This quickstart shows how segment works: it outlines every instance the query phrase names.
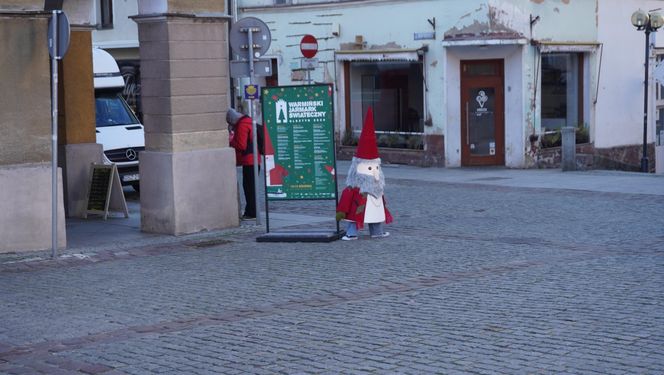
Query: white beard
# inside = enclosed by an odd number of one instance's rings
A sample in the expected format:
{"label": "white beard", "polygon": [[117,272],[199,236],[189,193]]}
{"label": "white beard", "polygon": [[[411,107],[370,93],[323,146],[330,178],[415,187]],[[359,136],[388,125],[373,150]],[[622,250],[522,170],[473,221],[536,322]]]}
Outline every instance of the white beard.
{"label": "white beard", "polygon": [[374,177],[369,175],[358,174],[357,176],[359,183],[358,187],[359,187],[361,193],[367,193],[372,195],[377,198],[379,198],[383,195],[384,187],[384,179],[376,181]]}
{"label": "white beard", "polygon": [[[358,187],[361,193],[367,193],[372,195],[377,198],[379,198],[383,195],[385,183],[384,175],[381,168],[379,175],[379,180],[375,180],[373,176],[357,173],[357,168],[358,164],[368,160],[353,157],[348,175],[346,181],[346,185],[350,187]],[[380,164],[380,159],[377,160]]]}

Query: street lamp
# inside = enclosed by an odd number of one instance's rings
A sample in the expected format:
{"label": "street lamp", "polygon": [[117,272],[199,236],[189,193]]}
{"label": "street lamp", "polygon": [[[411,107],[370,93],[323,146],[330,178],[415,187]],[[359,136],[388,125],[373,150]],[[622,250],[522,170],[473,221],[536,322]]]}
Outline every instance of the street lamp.
{"label": "street lamp", "polygon": [[646,38],[645,53],[645,70],[644,93],[644,112],[643,135],[643,152],[641,162],[641,171],[647,173],[648,169],[647,144],[648,106],[648,85],[650,45],[650,32],[656,32],[664,23],[664,17],[658,13],[654,12],[649,13],[639,9],[631,15],[631,22],[639,31],[644,30]]}

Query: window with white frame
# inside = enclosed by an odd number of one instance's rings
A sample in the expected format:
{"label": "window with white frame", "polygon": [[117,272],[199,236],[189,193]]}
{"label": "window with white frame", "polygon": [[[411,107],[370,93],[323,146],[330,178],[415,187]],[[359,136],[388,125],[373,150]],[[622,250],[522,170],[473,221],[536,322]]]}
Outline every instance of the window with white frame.
{"label": "window with white frame", "polygon": [[349,90],[346,106],[347,115],[346,134],[343,143],[351,146],[359,137],[368,108],[372,106],[377,139],[379,147],[422,149],[424,144],[422,139],[424,119],[423,67],[421,61],[351,61],[346,63],[346,86]]}

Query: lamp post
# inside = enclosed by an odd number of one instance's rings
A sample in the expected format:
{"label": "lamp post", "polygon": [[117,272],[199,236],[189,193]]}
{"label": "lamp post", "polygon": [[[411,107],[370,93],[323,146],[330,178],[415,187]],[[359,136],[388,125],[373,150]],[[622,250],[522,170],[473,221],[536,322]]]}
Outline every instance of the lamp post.
{"label": "lamp post", "polygon": [[650,32],[656,32],[664,23],[664,17],[658,13],[654,12],[649,13],[639,9],[631,15],[631,22],[639,31],[643,30],[645,33],[645,69],[644,92],[644,105],[643,140],[643,148],[641,162],[641,171],[647,174],[648,170],[647,141],[648,111],[648,93],[649,83],[648,79],[649,71],[650,43]]}

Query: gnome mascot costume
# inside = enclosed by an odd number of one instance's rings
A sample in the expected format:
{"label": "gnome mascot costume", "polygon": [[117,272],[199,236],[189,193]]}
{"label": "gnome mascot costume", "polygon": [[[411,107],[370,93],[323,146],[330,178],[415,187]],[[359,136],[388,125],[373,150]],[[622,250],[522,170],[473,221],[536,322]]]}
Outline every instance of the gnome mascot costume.
{"label": "gnome mascot costume", "polygon": [[385,182],[378,153],[372,110],[369,107],[355,154],[352,160],[349,172],[346,181],[346,187],[343,191],[337,207],[336,221],[347,220],[346,234],[341,240],[356,240],[358,236],[358,230],[363,228],[364,224],[368,224],[371,238],[380,238],[389,236],[389,232],[384,231],[383,224],[392,222],[392,217],[386,206],[383,194]]}

